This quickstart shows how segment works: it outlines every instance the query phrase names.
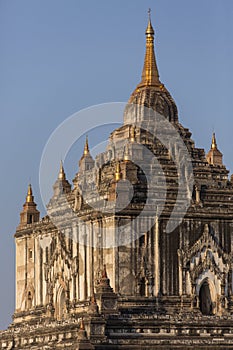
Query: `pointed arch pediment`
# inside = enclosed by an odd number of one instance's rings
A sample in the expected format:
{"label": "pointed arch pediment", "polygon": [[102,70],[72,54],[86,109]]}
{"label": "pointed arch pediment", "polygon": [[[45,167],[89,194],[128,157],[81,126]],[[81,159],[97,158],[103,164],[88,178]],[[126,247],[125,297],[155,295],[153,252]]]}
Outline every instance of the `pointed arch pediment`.
{"label": "pointed arch pediment", "polygon": [[55,260],[56,262],[59,258],[63,261],[68,265],[69,269],[72,263],[72,259],[71,255],[68,251],[65,244],[64,237],[63,238],[61,233],[60,235],[57,235],[56,240],[56,244],[54,252],[53,252],[51,257],[50,264],[51,267],[54,266]]}
{"label": "pointed arch pediment", "polygon": [[180,250],[179,253],[182,256],[184,264],[187,264],[188,262],[192,263],[192,259],[194,258],[198,259],[198,257],[202,258],[200,257],[204,255],[204,253],[210,251],[222,259],[223,263],[228,263],[229,261],[229,257],[220,246],[216,239],[215,238],[211,233],[208,225],[206,224],[205,223],[204,230],[201,236],[193,245],[190,249],[186,250]]}
{"label": "pointed arch pediment", "polygon": [[230,258],[224,251],[220,246],[217,241],[211,233],[208,225],[206,224],[203,232],[201,236],[193,245],[190,249],[186,250],[179,250],[178,253],[182,261],[182,266],[190,272],[191,280],[193,281],[199,277],[203,272],[208,270],[212,272],[220,279],[222,279],[224,274],[228,272],[229,268]]}
{"label": "pointed arch pediment", "polygon": [[[51,256],[51,258],[47,264],[44,264],[44,268],[45,278],[54,288],[55,285],[57,280],[59,281],[62,286],[62,283],[67,284],[67,282],[71,280],[72,276],[72,268],[73,264],[71,255],[67,250],[65,242],[64,237],[62,237],[62,234],[58,234],[53,240],[55,240],[50,244],[54,244],[55,248]],[[67,288],[63,286],[65,290]]]}

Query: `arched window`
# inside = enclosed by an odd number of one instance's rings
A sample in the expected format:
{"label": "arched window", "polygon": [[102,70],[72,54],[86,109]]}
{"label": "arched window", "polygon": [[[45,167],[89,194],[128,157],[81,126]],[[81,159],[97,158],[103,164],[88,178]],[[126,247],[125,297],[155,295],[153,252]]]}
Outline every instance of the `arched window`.
{"label": "arched window", "polygon": [[60,320],[64,319],[66,315],[66,297],[65,290],[62,288],[61,287],[58,291],[57,296],[57,303],[56,307],[57,311],[56,313],[57,315],[57,319]]}

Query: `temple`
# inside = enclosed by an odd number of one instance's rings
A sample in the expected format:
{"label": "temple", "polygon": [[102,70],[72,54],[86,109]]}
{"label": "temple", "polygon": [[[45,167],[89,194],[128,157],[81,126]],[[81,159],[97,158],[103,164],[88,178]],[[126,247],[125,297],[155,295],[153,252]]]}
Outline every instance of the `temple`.
{"label": "temple", "polygon": [[87,137],[77,173],[75,173],[72,186],[67,179],[62,161],[53,189],[54,193],[47,206],[47,215],[41,219],[34,200],[30,184],[15,234],[16,254],[16,297],[13,321],[7,330],[0,332],[0,349],[94,349],[98,350],[135,349],[233,349],[233,182],[225,165],[214,134],[208,153],[197,147],[191,137],[191,132],[180,123],[176,104],[168,90],[160,80],[154,48],[154,32],[150,16],[146,30],[146,49],[141,81],[132,93],[124,111],[123,124],[110,134],[106,150],[93,159]]}

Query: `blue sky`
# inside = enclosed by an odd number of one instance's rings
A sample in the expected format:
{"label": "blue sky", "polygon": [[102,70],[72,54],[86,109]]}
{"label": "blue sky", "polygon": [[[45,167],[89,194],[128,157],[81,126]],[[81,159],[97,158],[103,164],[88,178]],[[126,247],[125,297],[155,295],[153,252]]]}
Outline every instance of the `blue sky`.
{"label": "blue sky", "polygon": [[[0,143],[1,161],[0,184],[1,241],[0,268],[1,285],[0,290],[0,328],[5,328],[10,321],[14,308],[14,233],[19,221],[19,213],[25,198],[28,181],[32,182],[36,200],[41,210],[42,204],[40,197],[38,176],[40,160],[45,143],[55,128],[69,116],[83,108],[102,103],[116,101],[127,101],[131,93],[140,79],[144,56],[145,40],[144,32],[147,22],[147,9],[151,7],[153,25],[156,31],[156,54],[161,79],[173,96],[177,104],[181,123],[190,129],[197,146],[209,150],[212,133],[215,129],[219,148],[224,153],[224,162],[229,170],[233,173],[232,139],[233,119],[232,115],[233,105],[232,91],[233,71],[232,67],[233,57],[233,0],[204,0],[189,1],[185,0],[129,1],[120,0],[116,1],[40,0],[0,0],[0,104],[1,132]],[[77,158],[71,168],[67,169],[70,181],[77,170],[77,164],[82,150],[82,146],[77,148]]]}

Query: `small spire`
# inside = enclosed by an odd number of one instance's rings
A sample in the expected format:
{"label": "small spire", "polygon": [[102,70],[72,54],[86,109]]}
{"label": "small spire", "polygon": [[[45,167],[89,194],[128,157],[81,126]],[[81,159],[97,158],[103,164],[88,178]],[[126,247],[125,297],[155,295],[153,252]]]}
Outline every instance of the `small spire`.
{"label": "small spire", "polygon": [[149,85],[158,86],[162,85],[159,79],[159,75],[155,57],[154,46],[154,31],[153,27],[151,23],[151,11],[149,8],[148,13],[148,23],[145,34],[146,34],[146,50],[144,62],[144,65],[142,73],[142,78],[141,82],[138,86],[147,86]]}
{"label": "small spire", "polygon": [[90,308],[89,308],[91,313],[96,314],[98,313],[98,306],[97,304],[95,295],[94,290],[93,290],[91,298]]}
{"label": "small spire", "polygon": [[93,293],[91,297],[91,304],[95,305],[96,304],[96,300],[94,292]]}
{"label": "small spire", "polygon": [[115,179],[117,181],[119,181],[121,177],[120,168],[120,164],[118,160],[116,164]]}
{"label": "small spire", "polygon": [[33,196],[31,184],[29,184],[28,187],[27,195],[26,200],[27,204],[28,203],[34,202],[34,197]]}
{"label": "small spire", "polygon": [[211,149],[214,149],[212,150],[217,149],[217,146],[215,132],[214,134],[213,132],[212,138]]}
{"label": "small spire", "polygon": [[31,184],[29,184],[28,187],[26,199],[25,203],[23,205],[23,209],[20,214],[20,223],[17,229],[18,230],[20,230],[25,227],[29,224],[32,224],[38,222],[40,218],[40,213],[36,208],[37,206],[35,202],[34,203],[34,198]]}
{"label": "small spire", "polygon": [[88,141],[88,137],[86,134],[86,139],[84,149],[84,155],[90,154],[89,153],[89,148]]}
{"label": "small spire", "polygon": [[[87,335],[85,329],[85,327],[84,322],[82,317],[81,319],[80,325],[78,333],[78,339],[79,343],[82,343],[84,341],[86,345],[87,338]],[[85,347],[85,349],[89,349],[89,347]]]}
{"label": "small spire", "polygon": [[222,160],[223,156],[221,152],[219,150],[217,146],[216,138],[215,133],[213,133],[212,138],[211,144],[211,148],[207,155],[206,154],[206,158],[209,164],[214,165],[221,166],[223,165]]}
{"label": "small spire", "polygon": [[80,329],[81,330],[85,330],[85,328],[83,318],[81,318]]}
{"label": "small spire", "polygon": [[60,162],[60,168],[58,178],[60,180],[66,180],[66,177],[64,169],[62,159]]}
{"label": "small spire", "polygon": [[83,153],[81,159],[79,161],[79,173],[85,171],[91,170],[94,166],[94,162],[95,163],[90,153],[88,141],[88,136],[86,136],[86,138]]}
{"label": "small spire", "polygon": [[102,274],[102,278],[107,279],[108,278],[106,268],[106,264],[104,264]]}

